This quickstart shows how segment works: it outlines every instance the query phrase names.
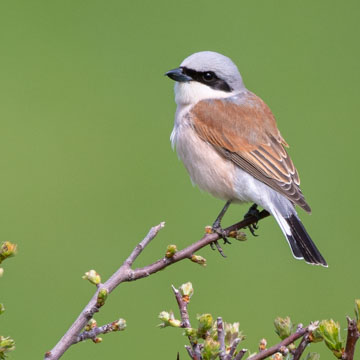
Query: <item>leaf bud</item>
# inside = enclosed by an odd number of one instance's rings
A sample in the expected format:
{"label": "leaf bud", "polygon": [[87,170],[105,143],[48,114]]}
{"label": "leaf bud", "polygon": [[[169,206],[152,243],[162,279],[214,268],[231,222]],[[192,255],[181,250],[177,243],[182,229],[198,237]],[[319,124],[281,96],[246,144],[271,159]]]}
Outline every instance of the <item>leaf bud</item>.
{"label": "leaf bud", "polygon": [[196,263],[200,265],[205,267],[206,265],[206,259],[204,257],[197,255],[195,255],[193,254],[190,259],[191,261]]}
{"label": "leaf bud", "polygon": [[182,296],[183,301],[184,301],[188,303],[194,292],[194,290],[191,282],[187,282],[187,283],[181,285],[179,289],[180,292]]}
{"label": "leaf bud", "polygon": [[92,284],[97,285],[101,283],[101,278],[99,274],[94,270],[89,270],[91,271],[86,272],[82,278],[91,282]]}
{"label": "leaf bud", "polygon": [[100,308],[101,307],[104,305],[108,295],[108,291],[104,288],[101,288],[98,293],[96,307]]}
{"label": "leaf bud", "polygon": [[279,337],[283,340],[291,335],[291,330],[292,332],[293,325],[290,318],[288,317],[283,318],[279,317],[277,317],[274,322],[275,330]]}

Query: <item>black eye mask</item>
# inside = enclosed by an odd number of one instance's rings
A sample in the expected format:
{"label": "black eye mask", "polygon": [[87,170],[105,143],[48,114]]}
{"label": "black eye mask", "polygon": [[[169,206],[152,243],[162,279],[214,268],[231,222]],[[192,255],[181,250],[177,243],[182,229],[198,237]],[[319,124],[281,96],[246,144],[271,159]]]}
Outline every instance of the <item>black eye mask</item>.
{"label": "black eye mask", "polygon": [[184,67],[182,67],[182,70],[185,75],[190,76],[193,80],[208,86],[216,90],[220,90],[226,92],[231,92],[233,89],[229,86],[227,82],[217,77],[217,76],[214,72],[210,71],[201,72],[197,71]]}

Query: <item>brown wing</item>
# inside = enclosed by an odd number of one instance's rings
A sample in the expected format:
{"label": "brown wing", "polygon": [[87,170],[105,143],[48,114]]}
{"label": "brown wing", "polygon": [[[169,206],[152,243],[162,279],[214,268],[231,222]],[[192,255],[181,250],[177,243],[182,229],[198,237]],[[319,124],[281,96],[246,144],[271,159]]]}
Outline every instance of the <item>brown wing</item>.
{"label": "brown wing", "polygon": [[224,100],[209,100],[201,101],[190,110],[194,128],[203,140],[213,145],[222,155],[259,180],[285,196],[291,201],[301,207],[308,212],[312,211],[306,202],[299,186],[300,182],[297,171],[292,161],[284,148],[288,146],[276,126],[275,118],[266,104],[257,96],[249,92],[244,95],[240,95],[232,101]]}

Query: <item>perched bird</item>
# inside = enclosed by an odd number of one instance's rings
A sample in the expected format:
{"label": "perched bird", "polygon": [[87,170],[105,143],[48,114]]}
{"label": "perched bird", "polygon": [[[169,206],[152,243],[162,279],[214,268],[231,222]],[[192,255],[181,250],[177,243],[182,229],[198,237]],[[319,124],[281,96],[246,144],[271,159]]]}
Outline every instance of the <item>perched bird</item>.
{"label": "perched bird", "polygon": [[304,260],[309,264],[328,265],[311,239],[300,220],[295,209],[296,204],[310,214],[311,210],[299,187],[300,182],[298,172],[285,149],[288,145],[277,128],[274,116],[269,108],[258,96],[246,89],[237,67],[230,58],[216,52],[202,51],[191,55],[184,60],[179,67],[166,73],[168,77],[176,81],[175,88],[175,101],[177,105],[174,127],[171,136],[172,147],[176,147],[177,154],[184,164],[194,184],[216,197],[228,201],[212,227],[215,231],[222,235],[220,223],[222,217],[231,203],[253,202],[252,212],[258,204],[274,216],[289,244],[295,258]]}

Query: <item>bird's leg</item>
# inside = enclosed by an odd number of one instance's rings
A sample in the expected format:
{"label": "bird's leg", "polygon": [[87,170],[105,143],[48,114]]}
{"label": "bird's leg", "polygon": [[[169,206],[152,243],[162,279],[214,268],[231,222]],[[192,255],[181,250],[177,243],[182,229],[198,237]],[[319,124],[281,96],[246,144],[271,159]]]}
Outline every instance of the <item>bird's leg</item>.
{"label": "bird's leg", "polygon": [[[247,218],[253,216],[257,218],[257,220],[259,220],[260,219],[259,215],[260,213],[258,209],[257,208],[257,204],[254,203],[249,209],[247,213],[245,214],[244,218]],[[250,231],[253,236],[257,236],[259,235],[255,234],[255,230],[259,229],[258,228],[257,223],[259,222],[257,221],[257,222],[251,225],[248,226],[248,227]]]}
{"label": "bird's leg", "polygon": [[[233,200],[228,200],[223,208],[217,217],[215,221],[212,226],[212,231],[216,233],[224,240],[224,244],[229,243],[227,244],[231,244],[231,243],[227,238],[225,234],[225,232],[221,226],[221,221],[226,212],[230,205],[232,201]],[[222,252],[221,248],[218,245],[216,241],[215,244],[219,252],[223,255]]]}

